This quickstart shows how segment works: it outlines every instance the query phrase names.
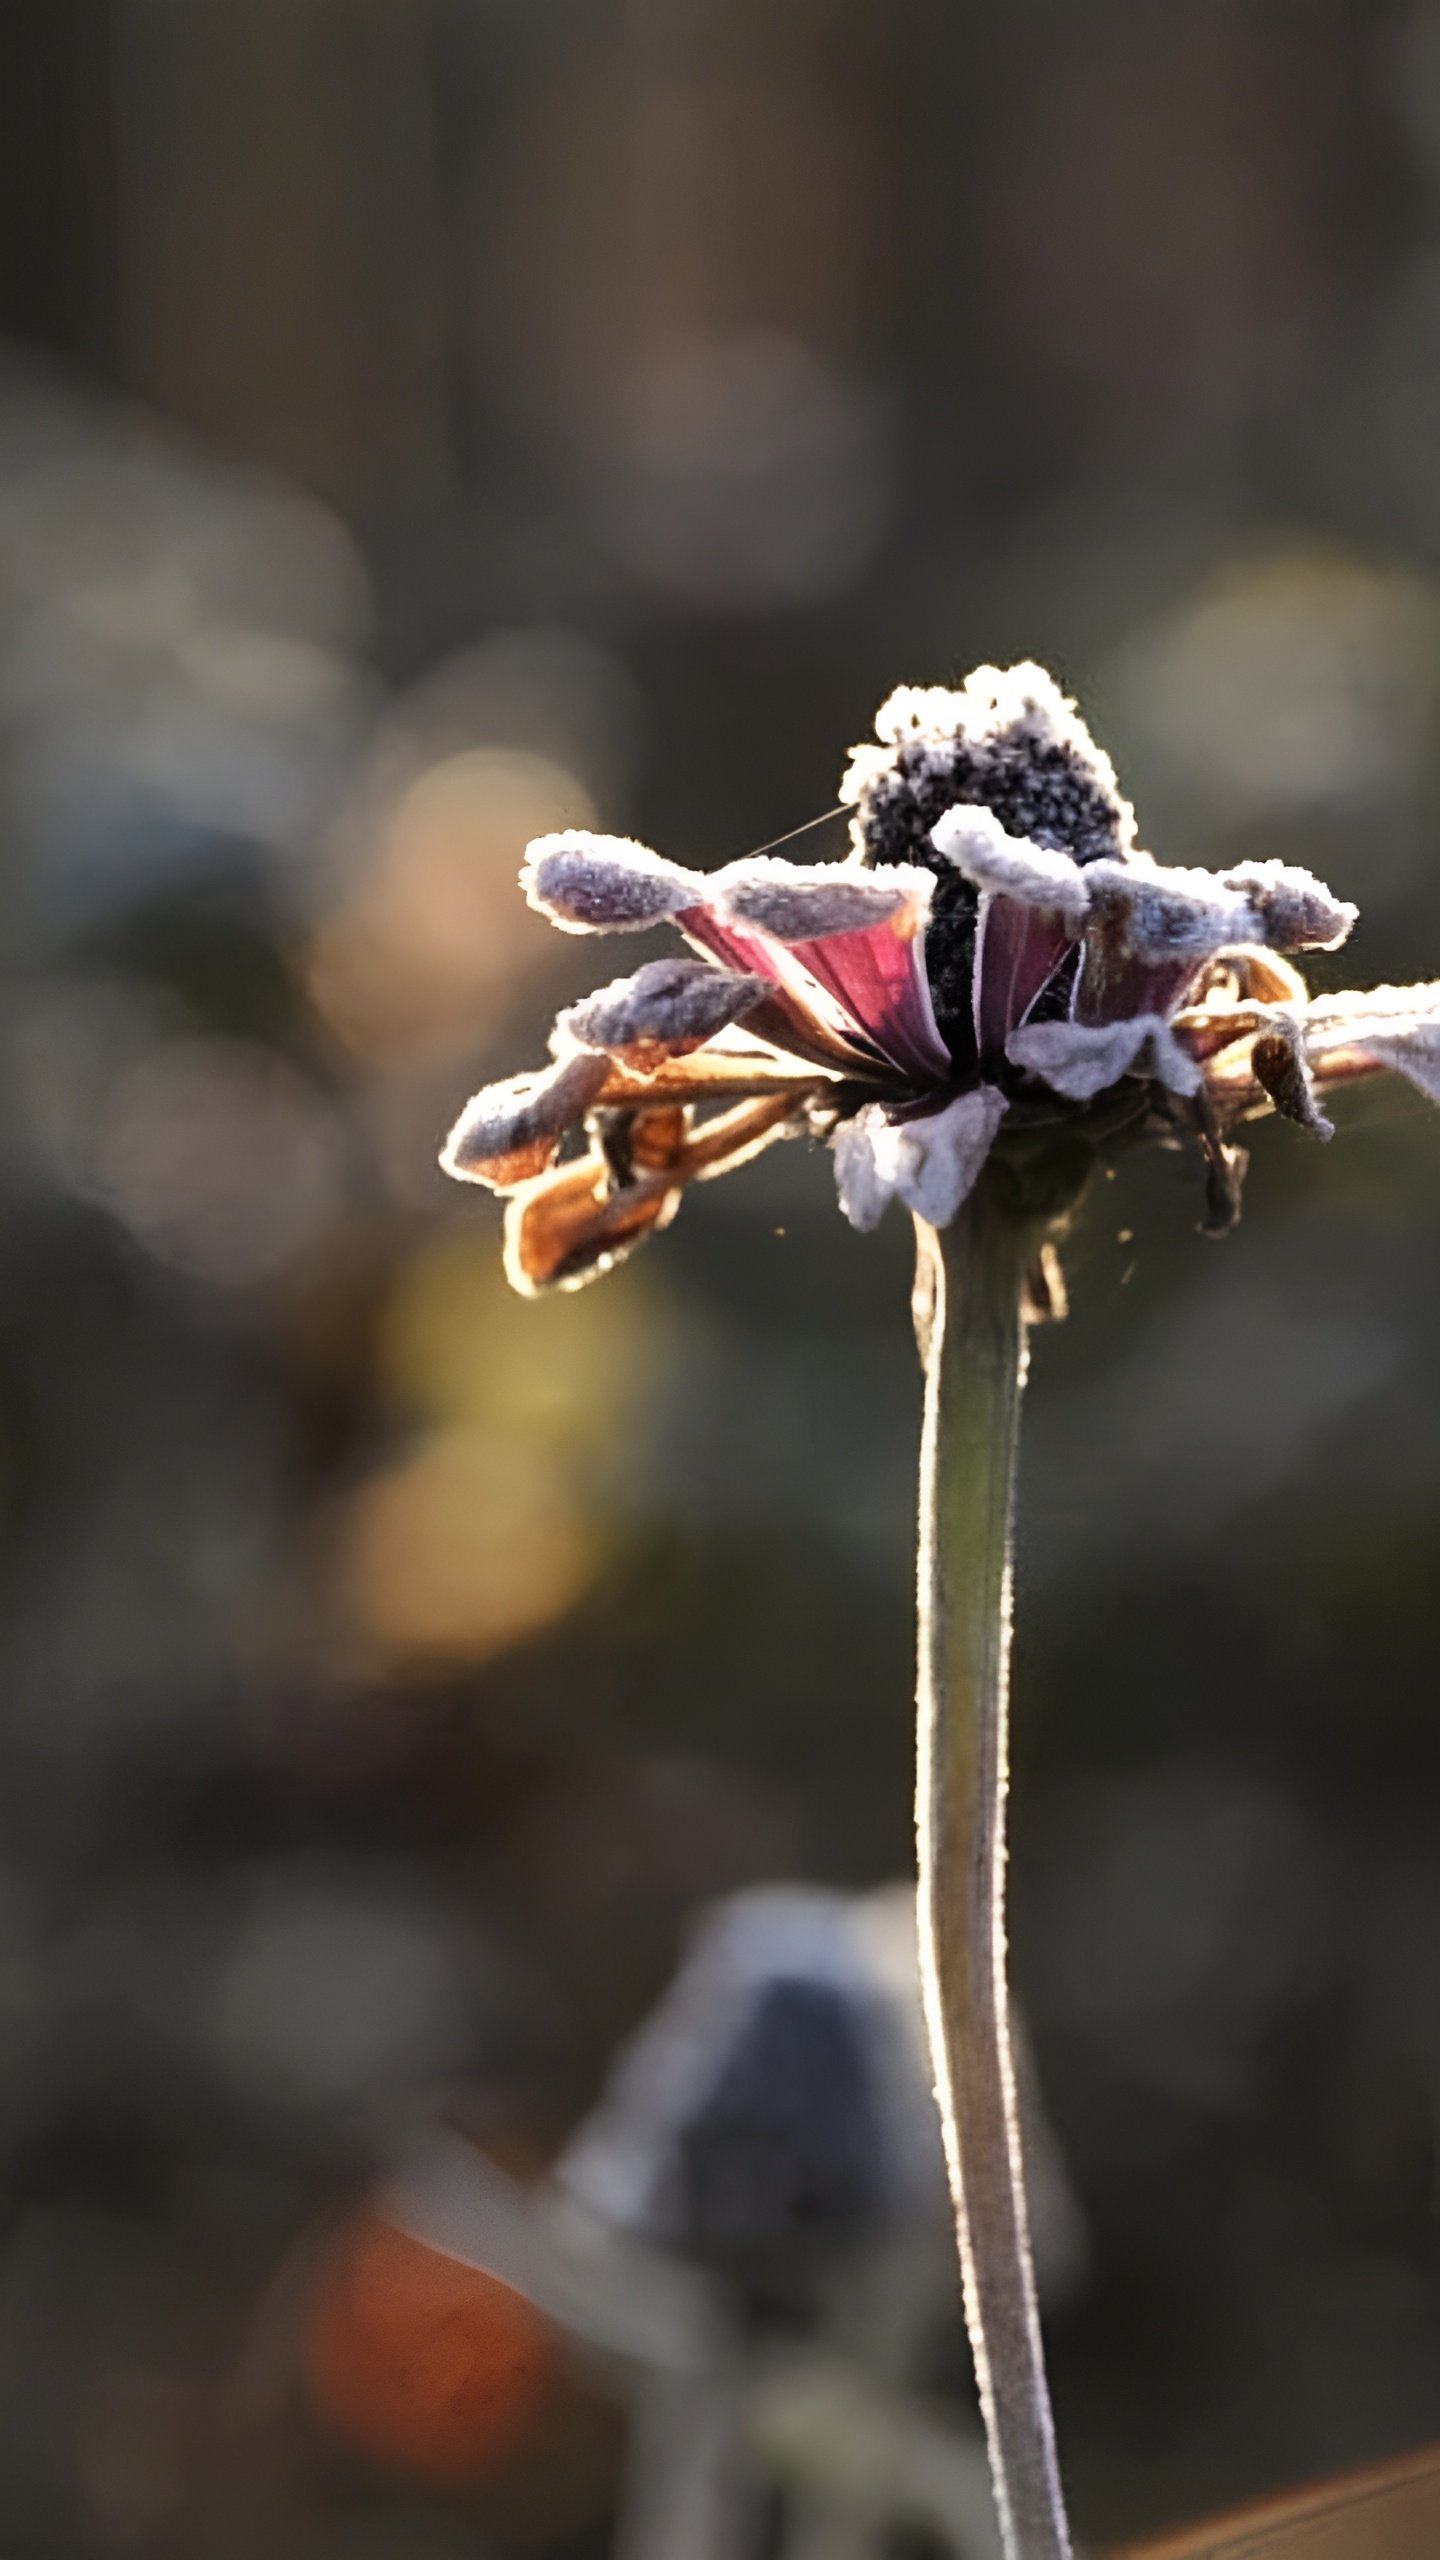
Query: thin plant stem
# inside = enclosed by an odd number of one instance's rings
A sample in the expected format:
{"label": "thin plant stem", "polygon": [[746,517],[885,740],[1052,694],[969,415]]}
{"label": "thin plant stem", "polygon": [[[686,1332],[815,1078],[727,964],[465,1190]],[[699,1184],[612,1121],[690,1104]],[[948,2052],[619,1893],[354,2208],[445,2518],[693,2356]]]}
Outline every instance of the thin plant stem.
{"label": "thin plant stem", "polygon": [[966,2313],[1007,2560],[1069,2560],[1071,2548],[1057,2464],[1031,2257],[1006,1984],[1005,1835],[1012,1522],[1017,1431],[1026,1364],[1024,1280],[1041,1232],[985,1182],[941,1235],[918,1222],[917,1325],[925,1367],[925,1407],[920,1476],[918,1595],[918,1770],[919,1938],[925,2010],[957,2227]]}

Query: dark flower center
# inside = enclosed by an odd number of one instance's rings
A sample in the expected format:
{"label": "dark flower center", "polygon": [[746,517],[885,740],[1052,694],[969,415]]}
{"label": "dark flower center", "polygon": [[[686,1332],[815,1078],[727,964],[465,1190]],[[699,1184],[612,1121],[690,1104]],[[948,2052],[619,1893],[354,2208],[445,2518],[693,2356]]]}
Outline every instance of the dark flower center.
{"label": "dark flower center", "polygon": [[1051,738],[1033,718],[1021,718],[976,737],[965,726],[966,699],[955,695],[960,721],[950,738],[917,732],[901,735],[885,764],[867,778],[857,808],[858,832],[866,859],[873,865],[911,863],[934,873],[937,883],[926,944],[926,964],[938,1027],[962,1073],[977,1065],[972,1014],[977,892],[958,870],[930,847],[930,832],[944,812],[959,803],[990,808],[1007,832],[1085,862],[1126,852],[1133,839],[1133,812],[1119,791],[1109,760],[1086,736]]}

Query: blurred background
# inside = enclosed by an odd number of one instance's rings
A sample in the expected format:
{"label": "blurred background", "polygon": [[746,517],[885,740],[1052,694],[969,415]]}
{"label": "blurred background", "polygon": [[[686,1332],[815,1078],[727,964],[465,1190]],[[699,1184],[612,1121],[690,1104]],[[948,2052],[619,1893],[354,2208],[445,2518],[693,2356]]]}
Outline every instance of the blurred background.
{"label": "blurred background", "polygon": [[[1162,859],[1299,858],[1363,905],[1346,980],[1419,978],[1440,967],[1440,6],[1404,0],[243,0],[20,0],[0,14],[0,790],[4,956],[0,1384],[0,2548],[29,2555],[604,2560],[623,2504],[624,2393],[529,2330],[436,2416],[406,2336],[372,2374],[340,2296],[385,2236],[363,2199],[442,2118],[533,2192],[716,1898],[785,1879],[867,1896],[909,1867],[912,1470],[919,1410],[903,1221],[861,1240],[836,1217],[828,1163],[791,1147],[688,1202],[675,1232],[594,1292],[532,1307],[503,1292],[495,1205],[434,1169],[441,1134],[474,1084],[539,1058],[554,1005],[606,973],[516,895],[526,837],[592,821],[707,866],[820,814],[889,687],[1033,654],[1079,694]],[[1068,1254],[1072,1318],[1037,1341],[1024,1460],[1014,1858],[1016,1980],[1079,2234],[1051,2314],[1054,2386],[1077,2523],[1098,2543],[1440,2434],[1439,1129],[1406,1089],[1357,1093],[1323,1159],[1289,1127],[1259,1132],[1241,1232],[1202,1244],[1191,1169],[1156,1156],[1092,1197]],[[929,2380],[963,2429],[968,2385],[953,2333]]]}

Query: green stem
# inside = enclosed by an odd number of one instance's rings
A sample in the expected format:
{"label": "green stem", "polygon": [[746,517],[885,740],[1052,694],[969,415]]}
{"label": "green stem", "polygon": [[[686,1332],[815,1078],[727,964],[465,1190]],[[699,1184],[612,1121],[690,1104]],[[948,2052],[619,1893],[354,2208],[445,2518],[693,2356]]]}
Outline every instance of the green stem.
{"label": "green stem", "polygon": [[1007,2560],[1069,2560],[1071,2549],[1057,2464],[1033,2276],[1007,2000],[1004,1892],[1012,1519],[1018,1418],[1026,1365],[1023,1281],[1043,1230],[1014,1214],[984,1181],[943,1235],[918,1223],[917,1319],[926,1379],[920,1484],[918,1600],[918,1764],[919,1934],[925,2007],[958,2234],[966,2313]]}

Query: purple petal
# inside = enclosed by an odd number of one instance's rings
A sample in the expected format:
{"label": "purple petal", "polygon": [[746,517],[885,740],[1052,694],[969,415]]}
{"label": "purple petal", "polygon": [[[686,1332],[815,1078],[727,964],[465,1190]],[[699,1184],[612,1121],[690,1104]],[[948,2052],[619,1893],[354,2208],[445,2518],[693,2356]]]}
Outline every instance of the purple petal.
{"label": "purple petal", "polygon": [[768,994],[766,983],[754,973],[742,975],[674,955],[647,963],[631,975],[617,980],[562,1012],[555,1026],[559,1041],[643,1064],[683,1055],[700,1047],[752,1011]]}
{"label": "purple petal", "polygon": [[936,1025],[924,963],[924,930],[933,893],[933,876],[917,867],[896,865],[876,874],[853,864],[801,866],[764,856],[733,864],[715,878],[721,929],[747,937],[754,935],[787,954],[831,1000],[852,1032],[922,1087],[950,1079],[952,1061]]}
{"label": "purple petal", "polygon": [[1006,896],[984,896],[977,926],[975,1024],[981,1058],[1003,1054],[1010,1033],[1024,1022],[1032,1006],[1075,939],[1054,913],[1022,905]]}
{"label": "purple petal", "polygon": [[566,932],[602,932],[634,930],[677,915],[686,902],[704,891],[701,876],[671,863],[633,840],[568,829],[532,841],[519,877],[529,903]]}
{"label": "purple petal", "polygon": [[950,1078],[951,1057],[936,1024],[925,965],[923,934],[904,936],[888,921],[864,931],[791,946],[794,955],[834,997],[860,1031],[904,1073],[924,1086]]}

